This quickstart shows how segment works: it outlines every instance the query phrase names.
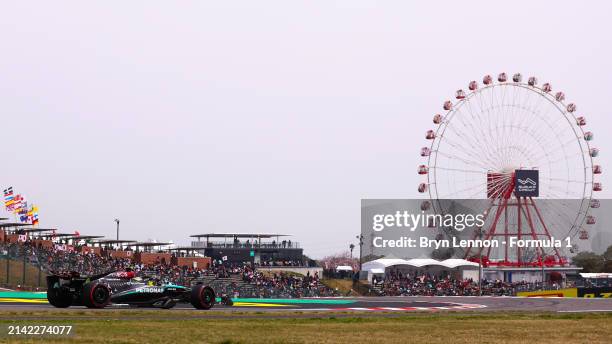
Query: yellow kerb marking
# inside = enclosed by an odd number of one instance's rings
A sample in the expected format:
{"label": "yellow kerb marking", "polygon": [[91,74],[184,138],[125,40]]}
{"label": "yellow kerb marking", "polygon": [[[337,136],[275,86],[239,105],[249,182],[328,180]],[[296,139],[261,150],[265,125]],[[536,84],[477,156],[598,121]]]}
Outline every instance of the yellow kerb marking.
{"label": "yellow kerb marking", "polygon": [[267,303],[241,302],[236,302],[235,301],[234,306],[241,307],[286,307],[290,305],[279,304]]}
{"label": "yellow kerb marking", "polygon": [[47,303],[49,302],[45,299],[28,299],[10,298],[0,298],[0,302],[7,302],[26,303]]}

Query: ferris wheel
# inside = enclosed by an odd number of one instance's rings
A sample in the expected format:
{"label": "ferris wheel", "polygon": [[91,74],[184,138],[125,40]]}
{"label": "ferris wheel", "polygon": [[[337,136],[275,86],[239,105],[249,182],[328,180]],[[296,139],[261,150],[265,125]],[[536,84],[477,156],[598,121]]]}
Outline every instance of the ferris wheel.
{"label": "ferris wheel", "polygon": [[[426,177],[426,181],[419,184],[418,191],[429,195],[430,201],[423,201],[422,209],[442,213],[450,212],[444,200],[463,199],[471,208],[481,210],[488,220],[479,232],[487,238],[501,237],[507,240],[512,236],[539,239],[548,237],[582,239],[589,239],[588,225],[595,223],[595,217],[591,215],[591,208],[598,208],[600,203],[592,194],[602,189],[602,184],[594,179],[603,169],[593,162],[600,150],[589,146],[595,135],[585,129],[587,119],[578,112],[576,104],[567,101],[564,92],[554,91],[550,83],[539,84],[537,78],[529,77],[525,83],[520,73],[514,74],[510,80],[505,73],[500,73],[495,81],[491,75],[485,75],[480,85],[477,81],[469,82],[466,90],[456,90],[454,101],[446,100],[442,107],[444,111],[433,116],[435,128],[427,131],[425,137],[431,143],[420,149],[420,155],[427,160],[418,167],[418,173]],[[494,264],[523,266],[540,264],[565,265],[567,260],[565,253],[558,249],[515,250],[510,252],[506,249],[480,251]],[[539,194],[535,197],[522,197],[517,192],[517,172],[526,170],[537,171]],[[463,254],[468,259],[476,253],[468,248]],[[523,184],[535,181],[518,179]]]}

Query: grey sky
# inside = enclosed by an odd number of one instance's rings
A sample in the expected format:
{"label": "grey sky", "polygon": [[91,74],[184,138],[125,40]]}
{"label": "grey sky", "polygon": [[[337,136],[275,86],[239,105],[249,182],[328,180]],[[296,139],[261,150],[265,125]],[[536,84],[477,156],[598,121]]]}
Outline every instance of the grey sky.
{"label": "grey sky", "polygon": [[317,257],[346,249],[360,229],[360,198],[416,198],[418,149],[425,143],[424,132],[432,126],[431,117],[457,88],[466,88],[468,81],[499,72],[532,74],[566,92],[568,99],[576,102],[595,133],[594,145],[603,149],[599,161],[605,168],[610,165],[610,111],[612,6],[610,2],[546,1],[481,2],[333,1],[158,2],[150,1],[49,2],[1,1],[0,16],[0,107],[2,115],[2,150],[1,187],[11,186],[40,206],[41,225],[89,234],[114,235],[114,217],[121,218],[123,238],[170,240],[187,244],[189,234],[211,231],[280,232],[293,233],[308,254]]}

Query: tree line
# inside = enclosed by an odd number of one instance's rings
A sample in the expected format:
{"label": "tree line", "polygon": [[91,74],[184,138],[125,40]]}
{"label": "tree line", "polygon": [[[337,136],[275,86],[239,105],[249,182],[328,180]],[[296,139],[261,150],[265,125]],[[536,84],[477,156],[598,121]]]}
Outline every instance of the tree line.
{"label": "tree line", "polygon": [[612,273],[612,245],[607,248],[607,249],[604,253],[600,255],[593,252],[581,252],[576,255],[572,259],[573,264],[579,267],[583,268],[582,272],[593,273]]}

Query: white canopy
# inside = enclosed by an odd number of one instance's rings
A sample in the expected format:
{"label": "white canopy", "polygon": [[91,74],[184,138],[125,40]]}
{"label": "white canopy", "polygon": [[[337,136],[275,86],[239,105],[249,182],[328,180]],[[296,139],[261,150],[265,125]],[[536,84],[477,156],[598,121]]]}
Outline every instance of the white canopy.
{"label": "white canopy", "polygon": [[591,278],[600,279],[604,278],[608,279],[612,279],[612,273],[580,273],[580,276],[584,278]]}
{"label": "white canopy", "polygon": [[391,266],[409,266],[417,268],[428,266],[437,266],[452,269],[459,267],[478,267],[478,263],[472,262],[462,259],[449,259],[442,261],[440,261],[428,258],[420,258],[407,260],[401,259],[394,259],[383,258],[368,262],[363,264],[363,270],[375,273],[373,270],[385,269]]}
{"label": "white canopy", "polygon": [[401,265],[408,265],[406,260],[400,259],[396,259],[383,258],[368,262],[367,262],[362,265],[362,269],[365,271],[369,271],[373,269],[384,269],[390,266]]}
{"label": "white canopy", "polygon": [[464,267],[478,267],[479,265],[478,263],[470,261],[463,259],[447,259],[441,262],[444,266],[449,268]]}
{"label": "white canopy", "polygon": [[433,259],[427,258],[418,258],[414,259],[411,259],[406,261],[407,265],[413,266],[416,267],[421,267],[431,265],[442,265],[441,262]]}

